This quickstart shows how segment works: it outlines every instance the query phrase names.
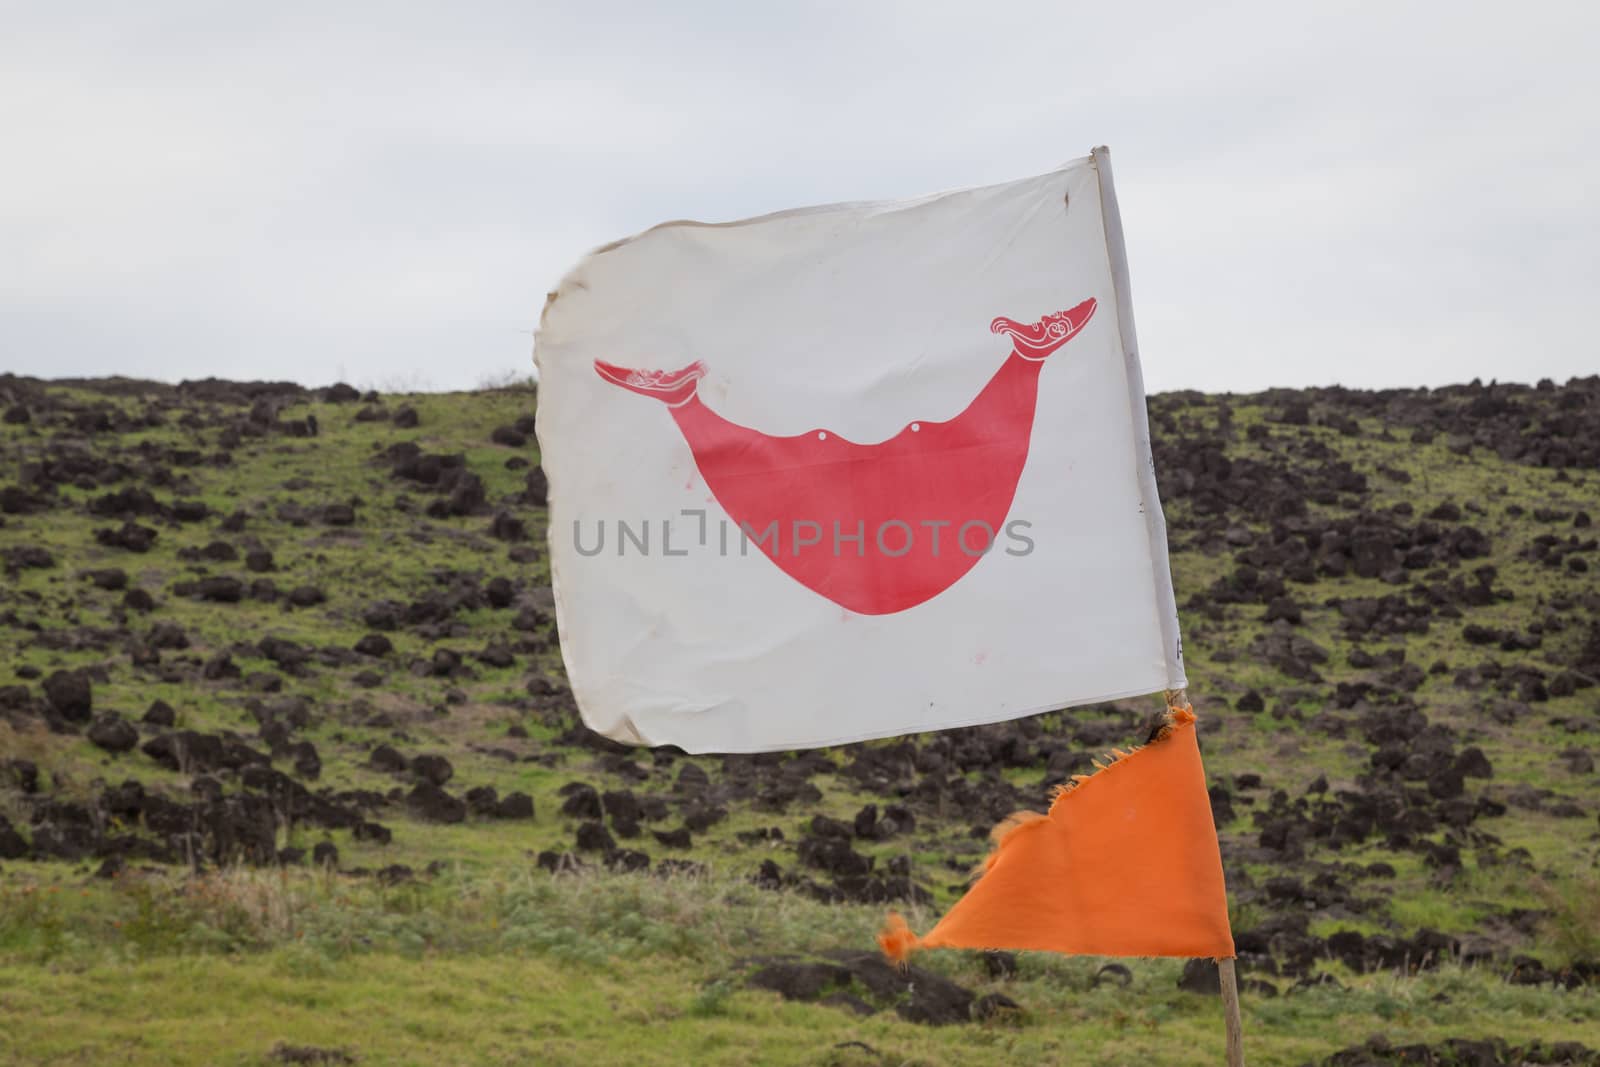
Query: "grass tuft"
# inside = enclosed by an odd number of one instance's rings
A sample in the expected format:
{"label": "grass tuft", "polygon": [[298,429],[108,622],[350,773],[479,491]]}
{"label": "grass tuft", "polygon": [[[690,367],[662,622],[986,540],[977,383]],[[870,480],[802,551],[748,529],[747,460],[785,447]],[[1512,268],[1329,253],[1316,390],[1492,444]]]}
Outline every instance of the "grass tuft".
{"label": "grass tuft", "polygon": [[1543,924],[1543,934],[1551,948],[1566,962],[1600,960],[1600,878],[1590,874],[1581,874],[1571,878],[1553,882],[1544,878],[1532,881],[1532,889],[1549,910]]}

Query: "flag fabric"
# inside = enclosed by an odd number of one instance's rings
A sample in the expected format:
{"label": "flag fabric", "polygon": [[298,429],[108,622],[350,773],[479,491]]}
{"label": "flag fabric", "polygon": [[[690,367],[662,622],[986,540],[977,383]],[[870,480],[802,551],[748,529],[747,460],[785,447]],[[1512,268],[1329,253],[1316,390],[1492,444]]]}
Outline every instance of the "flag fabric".
{"label": "flag fabric", "polygon": [[[1181,644],[1150,449],[1121,230],[1105,149],[1039,177],[904,202],[837,204],[721,225],[671,222],[592,252],[549,295],[536,342],[541,458],[549,483],[550,547],[562,651],[584,721],[618,741],[728,752],[810,747],[997,721],[1072,705],[1185,688]],[[996,846],[968,894],[922,938],[892,915],[879,943],[896,960],[921,947],[1009,948],[1112,955],[1232,957],[1223,875],[1191,708],[1173,707],[1146,744],[1061,787],[1047,813],[1018,813],[995,830]]]}
{"label": "flag fabric", "polygon": [[590,253],[548,298],[535,345],[541,395],[536,426],[549,487],[549,544],[562,650],[578,706],[590,728],[619,741],[728,752],[810,747],[983,723],[1185,686],[1161,508],[1154,480],[1120,230],[1106,153],[1102,150],[1039,177],[908,201],[836,204],[724,224],[670,222]]}
{"label": "flag fabric", "polygon": [[900,917],[892,914],[878,941],[888,956],[901,962],[917,948],[956,948],[1042,950],[1068,954],[1233,958],[1234,954],[1222,869],[1191,707],[1171,708],[1168,721],[1148,745],[1128,753],[1118,752],[1092,775],[1079,776],[1058,791],[1048,814],[1020,813],[994,830],[996,845],[973,886],[926,936],[918,938]]}

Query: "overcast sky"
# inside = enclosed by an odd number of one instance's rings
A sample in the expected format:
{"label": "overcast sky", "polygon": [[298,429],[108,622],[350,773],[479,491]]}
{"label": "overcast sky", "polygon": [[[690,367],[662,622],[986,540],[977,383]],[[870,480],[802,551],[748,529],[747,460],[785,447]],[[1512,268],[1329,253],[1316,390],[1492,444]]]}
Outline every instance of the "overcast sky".
{"label": "overcast sky", "polygon": [[1432,3],[734,3],[172,4],[0,4],[0,370],[48,377],[117,374],[170,380],[211,375],[392,388],[473,388],[488,379],[529,372],[532,334],[545,293],[589,248],[671,217],[726,220],[817,202],[905,197],[1040,173],[1105,142],[1114,154],[1147,387],[1238,391],[1332,383],[1364,387],[1569,377],[1600,371],[1592,325],[1600,280],[1600,3]]}

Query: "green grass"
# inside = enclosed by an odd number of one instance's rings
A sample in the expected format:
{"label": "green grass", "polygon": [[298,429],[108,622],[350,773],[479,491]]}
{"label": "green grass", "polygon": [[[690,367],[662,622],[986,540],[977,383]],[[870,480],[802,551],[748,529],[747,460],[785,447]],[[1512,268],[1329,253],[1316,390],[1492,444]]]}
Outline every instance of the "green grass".
{"label": "green grass", "polygon": [[[980,992],[1003,992],[1023,1006],[1019,1018],[933,1030],[885,1014],[862,1019],[836,1008],[794,1003],[743,985],[739,963],[748,956],[870,948],[880,909],[823,905],[720,877],[656,879],[614,875],[561,876],[505,865],[493,876],[447,874],[430,884],[387,887],[323,874],[231,871],[185,885],[159,878],[85,884],[58,870],[0,892],[0,1056],[21,1063],[258,1064],[277,1043],[347,1050],[367,1063],[784,1064],[1047,1062],[1206,1064],[1218,1061],[1222,1039],[1218,1001],[1177,990],[1178,961],[1131,961],[1132,988],[1093,987],[1100,960],[1024,954],[1015,979],[991,980],[973,954],[931,952],[916,960]],[[1600,1041],[1600,997],[1507,986],[1492,973],[1450,967],[1412,979],[1345,976],[1350,988],[1244,999],[1251,1063],[1299,1064],[1382,1028],[1395,1042],[1459,1036]]]}

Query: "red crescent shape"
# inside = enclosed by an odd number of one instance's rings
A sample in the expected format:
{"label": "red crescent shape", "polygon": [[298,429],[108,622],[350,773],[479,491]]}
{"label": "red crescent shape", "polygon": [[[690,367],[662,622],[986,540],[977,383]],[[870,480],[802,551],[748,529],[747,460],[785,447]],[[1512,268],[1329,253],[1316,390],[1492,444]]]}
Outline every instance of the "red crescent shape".
{"label": "red crescent shape", "polygon": [[824,429],[787,437],[770,436],[724,419],[701,401],[695,388],[705,369],[697,363],[676,372],[640,372],[596,362],[597,372],[610,383],[666,402],[710,490],[731,519],[747,533],[729,544],[760,550],[787,575],[837,605],[866,616],[905,611],[942,593],[971,570],[1002,533],[1028,453],[1043,359],[1071,339],[1092,317],[1097,303],[1091,299],[1029,325],[996,318],[990,329],[1011,335],[1014,348],[983,389],[960,414],[945,422],[918,421],[881,443],[857,444]]}

